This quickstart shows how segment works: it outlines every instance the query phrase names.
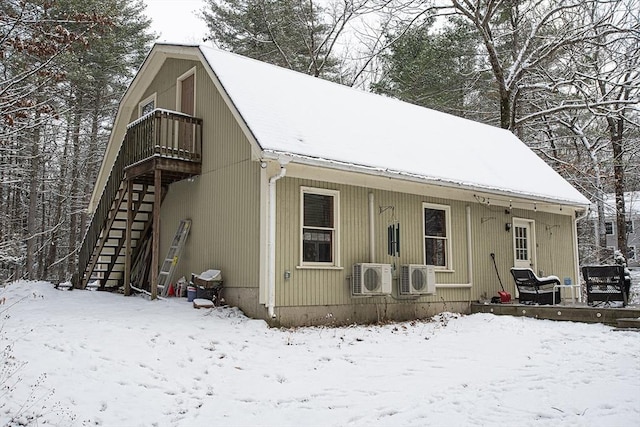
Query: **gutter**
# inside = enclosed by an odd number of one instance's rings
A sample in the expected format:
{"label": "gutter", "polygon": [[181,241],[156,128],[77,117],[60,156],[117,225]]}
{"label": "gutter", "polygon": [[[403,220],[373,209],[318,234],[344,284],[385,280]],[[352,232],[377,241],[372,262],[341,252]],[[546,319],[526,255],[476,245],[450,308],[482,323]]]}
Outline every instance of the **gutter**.
{"label": "gutter", "polygon": [[286,165],[290,162],[290,158],[284,157],[280,157],[278,161],[280,165],[280,171],[275,175],[269,178],[268,207],[268,245],[267,280],[267,304],[268,314],[271,319],[275,318],[275,291],[276,273],[275,269],[276,255],[276,247],[275,243],[276,237],[276,182],[286,175]]}
{"label": "gutter", "polygon": [[[271,150],[263,150],[263,158],[276,160],[284,156],[296,159],[296,163],[310,166],[314,166],[348,172],[352,172],[383,177],[411,182],[461,190],[489,193],[503,197],[505,202],[512,199],[518,199],[525,203],[537,203],[539,209],[541,204],[587,209],[590,203],[587,199],[584,203],[577,200],[565,200],[532,193],[521,193],[511,190],[480,185],[467,182],[459,182],[444,178],[433,177],[378,167],[354,164],[346,162],[308,156],[287,152]],[[499,196],[496,200],[500,200]]]}

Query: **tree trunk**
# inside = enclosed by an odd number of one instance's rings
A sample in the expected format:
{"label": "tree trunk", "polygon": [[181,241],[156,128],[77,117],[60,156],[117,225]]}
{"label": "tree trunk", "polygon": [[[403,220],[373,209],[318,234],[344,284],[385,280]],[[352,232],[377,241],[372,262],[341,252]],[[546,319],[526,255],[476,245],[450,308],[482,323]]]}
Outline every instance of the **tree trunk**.
{"label": "tree trunk", "polygon": [[[60,161],[60,168],[55,199],[55,212],[53,216],[54,226],[51,237],[51,244],[48,251],[45,270],[46,274],[50,274],[50,268],[56,261],[58,254],[58,245],[61,240],[61,230],[63,219],[63,205],[65,198],[63,195],[67,177],[68,154],[70,134],[68,126],[65,137],[62,157]],[[55,269],[58,282],[64,281],[65,276],[61,265],[58,265]]]}
{"label": "tree trunk", "polygon": [[[28,204],[28,211],[26,233],[26,270],[27,278],[32,280],[36,278],[37,269],[36,266],[35,252],[36,244],[38,199],[40,182],[40,165],[41,159],[39,146],[40,132],[40,126],[35,126],[31,135],[30,148],[30,160]],[[39,116],[36,114],[35,121],[39,121]]]}
{"label": "tree trunk", "polygon": [[83,100],[81,95],[77,101],[74,113],[74,122],[72,128],[72,137],[73,149],[70,176],[71,185],[69,193],[70,197],[69,256],[67,267],[68,272],[75,272],[76,264],[76,256],[75,256],[78,226],[78,190],[79,170],[80,134],[80,125],[82,113]]}
{"label": "tree trunk", "polygon": [[500,124],[501,128],[506,129],[511,129],[512,113],[511,95],[510,91],[502,88],[500,90]]}
{"label": "tree trunk", "polygon": [[624,180],[623,147],[623,140],[624,122],[622,118],[608,118],[609,124],[613,154],[614,170],[614,182],[616,205],[616,216],[617,244],[618,248],[626,258],[628,253],[627,244],[626,210],[624,196],[625,185]]}

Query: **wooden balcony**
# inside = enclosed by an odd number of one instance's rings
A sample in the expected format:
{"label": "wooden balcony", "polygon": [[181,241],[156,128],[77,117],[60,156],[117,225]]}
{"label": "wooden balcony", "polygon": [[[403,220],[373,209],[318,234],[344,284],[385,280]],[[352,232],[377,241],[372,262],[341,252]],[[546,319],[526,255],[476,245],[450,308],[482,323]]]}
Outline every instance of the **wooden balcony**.
{"label": "wooden balcony", "polygon": [[145,176],[152,176],[155,169],[163,169],[163,185],[196,175],[200,174],[201,170],[202,138],[202,120],[177,112],[158,109],[128,125],[127,131],[123,144],[124,156],[127,160],[124,167],[125,179],[136,178],[136,182],[145,181]]}
{"label": "wooden balcony", "polygon": [[[202,141],[202,120],[179,112],[157,109],[128,125],[126,134],[84,238],[79,255],[79,276],[75,283],[77,287],[84,288],[91,278],[99,278],[103,287],[116,287],[129,284],[125,264],[130,261],[131,251],[144,236],[145,232],[137,231],[152,229],[153,218],[159,214],[159,206],[169,184],[201,173]],[[159,232],[156,227],[154,234]]]}

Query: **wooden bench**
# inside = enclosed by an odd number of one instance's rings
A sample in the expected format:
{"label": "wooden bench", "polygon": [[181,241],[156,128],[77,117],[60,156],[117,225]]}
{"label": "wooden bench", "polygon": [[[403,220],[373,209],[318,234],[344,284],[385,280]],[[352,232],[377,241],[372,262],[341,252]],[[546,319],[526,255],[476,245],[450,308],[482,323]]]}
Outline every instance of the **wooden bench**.
{"label": "wooden bench", "polygon": [[583,277],[586,283],[587,299],[587,303],[592,306],[601,304],[608,305],[612,302],[621,303],[623,307],[626,306],[628,299],[625,283],[624,267],[620,265],[600,265],[596,266],[583,266],[582,271]]}
{"label": "wooden bench", "polygon": [[560,285],[560,281],[558,277],[554,276],[544,277],[539,277],[529,268],[514,268],[510,269],[519,293],[518,299],[521,304],[529,304],[553,305],[555,301],[560,302],[561,300],[560,289],[555,286]]}

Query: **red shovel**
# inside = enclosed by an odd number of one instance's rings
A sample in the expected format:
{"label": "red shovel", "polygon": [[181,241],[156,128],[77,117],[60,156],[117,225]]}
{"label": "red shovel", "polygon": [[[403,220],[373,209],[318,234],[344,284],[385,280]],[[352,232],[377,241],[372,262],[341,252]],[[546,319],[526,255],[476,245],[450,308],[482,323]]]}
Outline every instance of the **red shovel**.
{"label": "red shovel", "polygon": [[509,303],[511,300],[511,294],[507,292],[505,290],[500,277],[499,274],[496,263],[495,259],[495,255],[496,254],[492,253],[490,255],[493,261],[494,266],[502,291],[498,291],[498,294],[500,298],[500,302],[503,303]]}

